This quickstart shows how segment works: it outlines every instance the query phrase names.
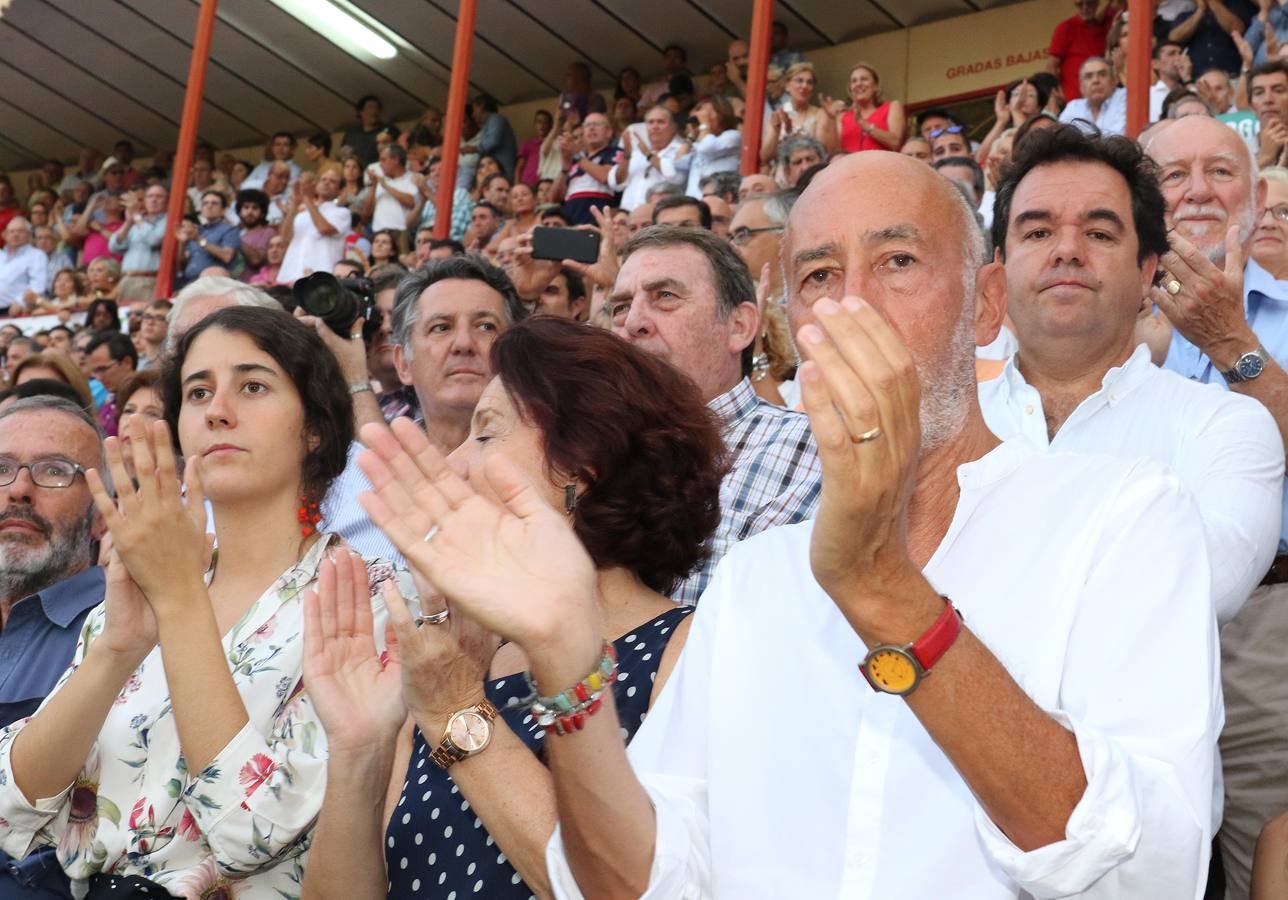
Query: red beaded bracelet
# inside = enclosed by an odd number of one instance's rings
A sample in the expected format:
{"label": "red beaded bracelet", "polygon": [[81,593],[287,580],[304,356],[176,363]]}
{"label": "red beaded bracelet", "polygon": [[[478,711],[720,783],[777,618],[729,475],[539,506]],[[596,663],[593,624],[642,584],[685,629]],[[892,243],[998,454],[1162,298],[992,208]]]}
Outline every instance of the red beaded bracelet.
{"label": "red beaded bracelet", "polygon": [[520,704],[529,705],[540,726],[549,734],[561,736],[582,729],[587,718],[597,712],[602,705],[603,694],[617,679],[617,662],[614,646],[605,640],[600,660],[592,672],[572,687],[552,697],[541,696],[528,672],[525,676],[532,694]]}

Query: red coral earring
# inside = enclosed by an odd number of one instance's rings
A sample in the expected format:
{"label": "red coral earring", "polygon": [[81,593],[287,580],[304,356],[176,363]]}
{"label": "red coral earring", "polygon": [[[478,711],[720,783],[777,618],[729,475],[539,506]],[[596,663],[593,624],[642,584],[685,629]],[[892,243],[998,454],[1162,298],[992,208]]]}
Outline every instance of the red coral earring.
{"label": "red coral earring", "polygon": [[322,517],[320,511],[318,502],[307,497],[301,497],[301,505],[297,512],[297,518],[301,526],[301,535],[306,538],[315,533]]}

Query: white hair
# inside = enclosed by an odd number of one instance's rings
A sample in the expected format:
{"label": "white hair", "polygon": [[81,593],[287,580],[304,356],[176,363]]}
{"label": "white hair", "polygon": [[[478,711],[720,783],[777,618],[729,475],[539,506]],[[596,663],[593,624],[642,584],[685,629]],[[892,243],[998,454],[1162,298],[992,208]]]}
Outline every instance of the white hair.
{"label": "white hair", "polygon": [[184,307],[190,301],[198,297],[213,296],[226,297],[234,301],[234,305],[256,307],[278,310],[283,310],[282,304],[266,293],[259,289],[228,277],[220,276],[204,276],[198,278],[183,288],[173,299],[173,305],[167,315],[167,322],[170,327],[167,334],[165,352],[172,351],[180,335],[175,334],[174,324],[178,321]]}

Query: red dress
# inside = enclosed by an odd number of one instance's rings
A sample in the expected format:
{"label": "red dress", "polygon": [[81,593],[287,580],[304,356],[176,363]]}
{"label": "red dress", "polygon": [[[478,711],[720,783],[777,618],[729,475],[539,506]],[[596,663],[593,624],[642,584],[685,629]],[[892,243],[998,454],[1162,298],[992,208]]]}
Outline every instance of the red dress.
{"label": "red dress", "polygon": [[[886,150],[890,149],[865,132],[861,127],[856,109],[849,109],[842,114],[840,124],[840,141],[842,151],[848,153],[871,150]],[[889,129],[889,116],[892,102],[887,101],[876,108],[866,119],[874,128],[885,131]]]}

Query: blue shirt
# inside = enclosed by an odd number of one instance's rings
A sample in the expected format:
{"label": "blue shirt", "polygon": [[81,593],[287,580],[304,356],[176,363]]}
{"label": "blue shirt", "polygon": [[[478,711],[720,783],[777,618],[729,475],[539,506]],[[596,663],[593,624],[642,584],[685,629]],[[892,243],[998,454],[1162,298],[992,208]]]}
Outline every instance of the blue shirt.
{"label": "blue shirt", "polygon": [[[182,286],[196,279],[204,269],[211,267],[223,267],[231,271],[236,263],[236,257],[227,263],[213,256],[200,246],[197,240],[187,242],[187,262],[182,273]],[[240,250],[240,228],[223,220],[200,225],[200,237],[210,244]]]}
{"label": "blue shirt", "polygon": [[[1244,268],[1244,304],[1247,321],[1270,356],[1283,367],[1288,368],[1288,281],[1277,280],[1251,258]],[[1174,330],[1164,366],[1190,379],[1229,388],[1222,375],[1199,349]],[[1281,529],[1278,553],[1283,554],[1288,552],[1288,488],[1284,496],[1285,522]]]}
{"label": "blue shirt", "polygon": [[[0,727],[34,714],[71,662],[87,614],[105,599],[105,571],[96,565],[13,604],[0,638]],[[0,898],[71,898],[69,880],[58,863],[53,845],[35,849],[25,859],[17,860],[0,851]]]}
{"label": "blue shirt", "polygon": [[0,637],[0,727],[4,727],[35,712],[71,662],[86,615],[104,600],[105,580],[102,568],[94,566],[13,604]]}

